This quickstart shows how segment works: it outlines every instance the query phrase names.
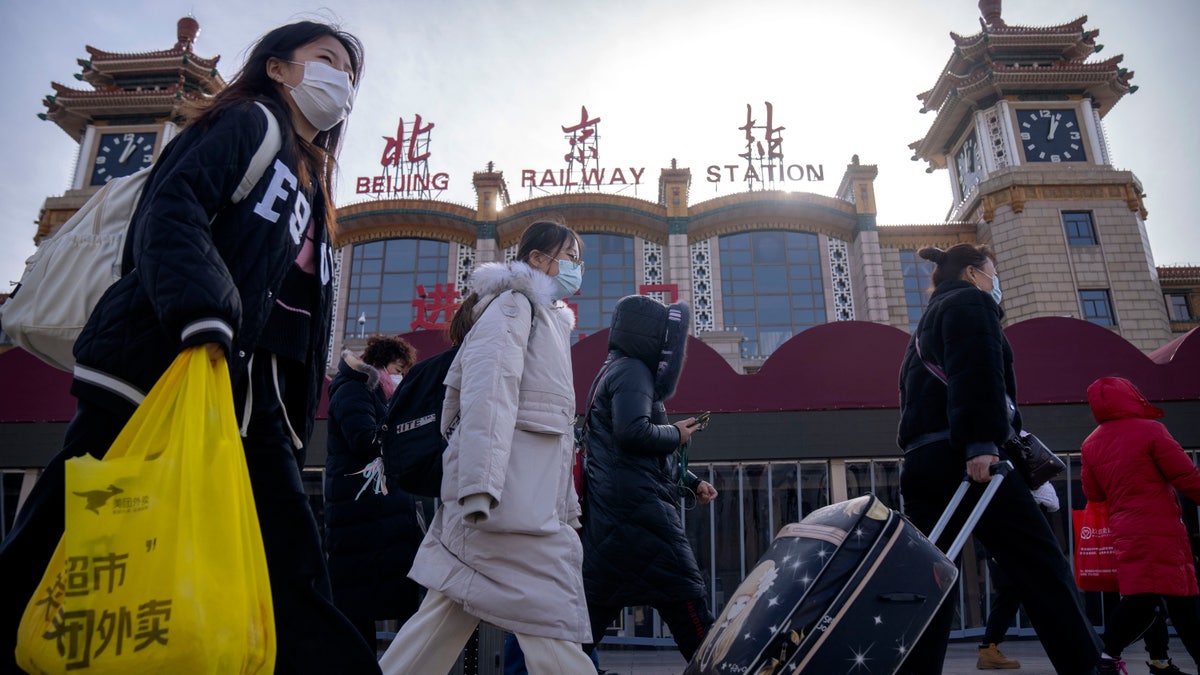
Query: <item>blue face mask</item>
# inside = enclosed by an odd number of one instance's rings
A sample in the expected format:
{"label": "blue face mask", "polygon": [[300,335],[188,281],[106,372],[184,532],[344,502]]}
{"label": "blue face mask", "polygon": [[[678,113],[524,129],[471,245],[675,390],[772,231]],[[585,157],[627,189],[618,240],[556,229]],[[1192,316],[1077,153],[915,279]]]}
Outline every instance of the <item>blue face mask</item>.
{"label": "blue face mask", "polygon": [[558,259],[559,271],[554,278],[561,299],[565,299],[573,295],[578,292],[581,286],[583,275],[583,269],[581,264],[568,260]]}
{"label": "blue face mask", "polygon": [[990,277],[992,281],[992,288],[989,293],[998,306],[1002,299],[1002,292],[1000,287],[1000,283],[998,275],[995,275]]}

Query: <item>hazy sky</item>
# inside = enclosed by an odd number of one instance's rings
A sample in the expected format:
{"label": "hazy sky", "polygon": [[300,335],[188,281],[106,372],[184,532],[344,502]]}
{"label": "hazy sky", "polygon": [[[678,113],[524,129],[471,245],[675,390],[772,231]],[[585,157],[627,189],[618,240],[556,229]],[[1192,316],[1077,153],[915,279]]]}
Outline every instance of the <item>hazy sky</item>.
{"label": "hazy sky", "polygon": [[[644,167],[636,197],[656,201],[659,170],[674,160],[692,170],[691,203],[743,189],[741,183],[706,181],[706,166],[738,163],[748,103],[762,125],[768,100],[783,134],[786,163],[824,165],[824,181],[790,183],[787,188],[832,196],[852,155],[879,167],[876,191],[880,224],[942,223],[951,205],[949,174],[912,161],[908,144],[924,136],[935,116],[919,113],[918,93],[931,88],[954,48],[948,32],[971,35],[980,31],[976,0],[603,0],[543,0],[473,1],[345,0],[329,8],[277,0],[108,0],[101,2],[0,0],[0,51],[5,67],[0,112],[5,140],[0,179],[0,284],[18,279],[30,252],[38,212],[46,196],[62,194],[69,186],[79,146],[54,124],[37,118],[52,81],[90,90],[74,78],[87,45],[118,52],[154,51],[174,45],[176,20],[191,13],[202,27],[194,52],[205,57],[220,55],[219,69],[228,80],[236,72],[247,46],[268,29],[298,18],[333,17],[365,42],[367,68],[341,158],[340,205],[363,199],[354,193],[357,176],[379,175],[385,136],[395,136],[398,118],[433,123],[430,170],[451,175],[441,199],[475,206],[471,175],[491,161],[504,173],[514,202],[545,193],[520,187],[522,170],[560,169],[568,149],[560,127],[579,122],[581,105],[600,120],[600,166],[632,174]],[[1003,16],[1010,25],[1044,26],[1064,23],[1086,14],[1105,49],[1091,60],[1122,54],[1140,90],[1122,99],[1104,120],[1114,166],[1133,171],[1144,184],[1150,237],[1156,264],[1200,264],[1200,242],[1193,204],[1200,180],[1199,85],[1187,47],[1200,20],[1200,3],[1193,0],[1004,0]]]}

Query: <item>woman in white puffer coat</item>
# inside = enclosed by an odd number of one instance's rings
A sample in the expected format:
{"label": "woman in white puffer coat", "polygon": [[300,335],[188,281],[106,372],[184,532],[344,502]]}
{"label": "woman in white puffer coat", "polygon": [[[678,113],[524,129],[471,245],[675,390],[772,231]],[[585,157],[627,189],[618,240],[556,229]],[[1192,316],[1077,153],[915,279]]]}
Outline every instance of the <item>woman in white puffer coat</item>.
{"label": "woman in white puffer coat", "polygon": [[579,527],[579,506],[573,483],[575,402],[570,352],[574,315],[562,300],[576,292],[583,276],[578,235],[558,222],[535,222],[522,234],[516,263],[480,265],[470,278],[473,291],[456,313],[450,328],[450,342],[462,345],[449,371],[441,425],[450,443],[443,456],[442,502],[408,576],[430,590],[420,609],[401,629],[379,664],[387,674],[448,672],[480,619],[516,634],[532,675],[591,674],[596,669],[579,645],[591,639],[581,571],[582,549],[575,529]]}

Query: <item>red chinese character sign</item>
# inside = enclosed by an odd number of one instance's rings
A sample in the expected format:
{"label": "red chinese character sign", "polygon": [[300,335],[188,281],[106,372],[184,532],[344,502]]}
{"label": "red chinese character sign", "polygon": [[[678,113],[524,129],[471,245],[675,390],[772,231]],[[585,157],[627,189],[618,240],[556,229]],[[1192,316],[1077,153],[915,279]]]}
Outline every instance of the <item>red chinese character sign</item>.
{"label": "red chinese character sign", "polygon": [[416,310],[417,316],[410,325],[410,330],[447,330],[459,304],[460,293],[454,286],[437,283],[432,292],[427,292],[424,285],[417,284],[417,298],[412,301],[412,305]]}
{"label": "red chinese character sign", "polygon": [[441,192],[448,188],[449,174],[444,172],[431,172],[429,164],[431,156],[431,133],[435,126],[434,122],[428,122],[418,113],[408,123],[402,116],[398,121],[395,136],[383,136],[384,146],[380,161],[383,171],[382,175],[356,177],[356,193],[392,198],[399,197],[432,198],[434,191]]}
{"label": "red chinese character sign", "polygon": [[610,170],[600,166],[598,142],[599,138],[598,128],[601,118],[590,114],[586,106],[581,106],[578,121],[573,120],[560,126],[568,145],[567,152],[563,156],[565,168],[525,169],[521,170],[521,187],[529,188],[531,196],[534,189],[550,193],[552,188],[561,188],[562,192],[593,190],[598,191],[607,187],[620,191],[632,186],[636,189],[641,182],[646,167],[616,167]]}
{"label": "red chinese character sign", "polygon": [[745,183],[749,189],[774,189],[779,184],[802,181],[824,181],[824,164],[785,164],[782,133],[787,127],[775,125],[773,104],[767,100],[765,104],[765,118],[755,116],[752,104],[746,104],[745,123],[737,129],[743,133],[743,151],[737,155],[744,161],[739,164],[709,165],[706,170],[706,181],[715,184],[724,181]]}
{"label": "red chinese character sign", "polygon": [[[746,161],[747,171],[744,179],[749,190],[753,190],[756,183],[766,190],[768,184],[774,185],[775,179],[775,160],[779,160],[779,165],[782,169],[783,152],[782,147],[783,139],[781,133],[786,127],[775,127],[773,123],[773,105],[769,102],[765,102],[766,114],[765,124],[758,124],[758,120],[754,118],[751,105],[746,104],[746,124],[738,129],[745,133],[745,152],[738,155]],[[755,132],[761,130],[762,136],[756,137]],[[779,180],[783,180],[782,171]]]}
{"label": "red chinese character sign", "polygon": [[678,284],[643,284],[638,286],[638,294],[652,297],[666,304],[671,304],[678,301],[679,291]]}
{"label": "red chinese character sign", "polygon": [[402,156],[400,151],[405,147],[405,123],[402,117],[399,121],[396,137],[384,137],[386,143],[381,162],[382,166],[401,166],[405,161],[409,164],[416,164],[428,159],[431,154],[429,150],[430,133],[435,126],[432,122],[424,126],[421,114],[417,114],[413,123],[406,153]]}
{"label": "red chinese character sign", "polygon": [[582,168],[586,167],[588,159],[598,159],[598,125],[601,120],[599,117],[589,118],[586,106],[581,106],[581,118],[578,124],[567,126],[562,126],[562,131],[566,134],[571,150],[563,157],[569,166],[578,160]]}
{"label": "red chinese character sign", "polygon": [[[747,118],[746,124],[738,129],[745,132],[746,152],[739,155],[749,161],[755,156],[753,151],[757,150],[757,159],[783,159],[782,144],[783,140],[781,133],[786,127],[773,127],[773,105],[769,102],[765,102],[766,110],[766,125],[757,125],[757,121],[753,118],[751,104],[746,104]],[[761,140],[754,137],[754,131],[759,129],[763,130],[764,134]],[[764,152],[763,140],[767,141],[767,146]]]}

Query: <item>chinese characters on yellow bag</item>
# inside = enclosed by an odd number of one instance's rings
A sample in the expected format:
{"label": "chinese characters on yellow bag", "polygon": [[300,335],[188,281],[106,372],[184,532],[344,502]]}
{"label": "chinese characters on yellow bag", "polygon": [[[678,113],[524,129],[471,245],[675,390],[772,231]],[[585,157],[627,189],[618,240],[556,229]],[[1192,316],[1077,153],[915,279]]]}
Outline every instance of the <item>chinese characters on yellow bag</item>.
{"label": "chinese characters on yellow bag", "polygon": [[183,352],[146,397],[102,461],[86,456],[67,461],[65,534],[21,622],[17,651],[18,664],[31,673],[272,673],[275,655],[274,619],[264,550],[233,405],[229,376],[224,359],[212,364],[202,347]]}

